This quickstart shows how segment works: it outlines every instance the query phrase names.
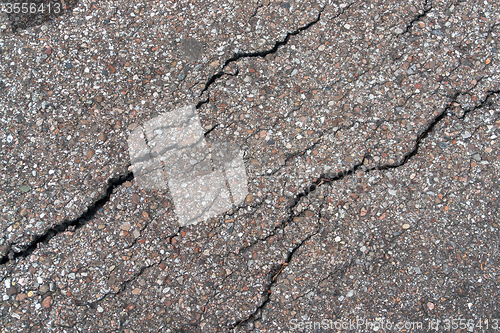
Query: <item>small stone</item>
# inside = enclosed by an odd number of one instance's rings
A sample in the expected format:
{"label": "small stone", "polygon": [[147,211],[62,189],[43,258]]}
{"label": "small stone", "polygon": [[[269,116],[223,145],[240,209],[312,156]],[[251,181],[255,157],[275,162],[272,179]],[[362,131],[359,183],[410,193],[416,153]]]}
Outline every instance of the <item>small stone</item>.
{"label": "small stone", "polygon": [[132,294],[135,295],[139,295],[142,291],[142,289],[138,288],[136,288],[132,290]]}
{"label": "small stone", "polygon": [[47,285],[42,285],[40,288],[40,292],[43,294],[49,291],[49,286]]}
{"label": "small stone", "polygon": [[90,149],[87,153],[87,158],[90,159],[94,156],[95,152],[93,149]]}
{"label": "small stone", "polygon": [[210,66],[213,67],[217,67],[219,65],[218,61],[214,61],[210,63]]}
{"label": "small stone", "polygon": [[337,242],[337,243],[341,241],[341,237],[340,236],[336,236],[335,238],[335,242]]}
{"label": "small stone", "polygon": [[366,246],[362,246],[360,249],[361,252],[365,253],[367,250]]}
{"label": "small stone", "polygon": [[475,154],[471,156],[473,157],[472,158],[477,161],[479,161],[477,162],[481,161],[481,158],[479,154]]}
{"label": "small stone", "polygon": [[51,296],[47,296],[42,302],[42,306],[45,308],[49,308],[51,305]]}
{"label": "small stone", "polygon": [[25,193],[29,191],[30,189],[28,186],[24,185],[20,187],[21,192]]}
{"label": "small stone", "polygon": [[72,65],[69,61],[66,65],[67,70],[68,69],[71,69],[72,67]]}
{"label": "small stone", "polygon": [[48,46],[45,50],[45,52],[48,56],[49,55],[52,53],[52,49],[49,47]]}
{"label": "small stone", "polygon": [[410,228],[410,225],[408,223],[404,223],[406,224],[403,224],[402,228],[405,229],[405,230]]}
{"label": "small stone", "polygon": [[18,294],[16,298],[17,301],[21,301],[25,300],[28,296],[26,294],[22,293],[20,294]]}
{"label": "small stone", "polygon": [[428,302],[427,305],[428,308],[431,312],[434,308],[434,304],[432,302]]}
{"label": "small stone", "polygon": [[17,294],[18,292],[16,287],[15,286],[11,286],[11,287],[7,289],[7,295],[11,296]]}
{"label": "small stone", "polygon": [[247,195],[246,200],[247,202],[251,202],[253,200],[253,196],[254,195],[251,194]]}
{"label": "small stone", "polygon": [[466,132],[462,133],[462,138],[465,139],[469,138],[471,137],[471,133],[468,131],[464,131]]}
{"label": "small stone", "polygon": [[107,137],[105,133],[101,133],[98,137],[100,141],[104,142],[105,140],[106,142]]}
{"label": "small stone", "polygon": [[127,222],[123,224],[120,227],[120,229],[126,231],[130,230],[131,226],[131,224]]}
{"label": "small stone", "polygon": [[318,48],[319,51],[324,51],[325,49],[325,45],[320,45]]}

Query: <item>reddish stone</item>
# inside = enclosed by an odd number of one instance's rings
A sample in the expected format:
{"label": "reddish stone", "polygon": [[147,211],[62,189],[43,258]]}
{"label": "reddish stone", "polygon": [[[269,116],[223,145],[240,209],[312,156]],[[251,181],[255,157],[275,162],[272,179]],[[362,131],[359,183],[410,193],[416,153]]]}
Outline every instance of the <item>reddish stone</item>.
{"label": "reddish stone", "polygon": [[45,298],[42,302],[42,306],[45,308],[49,308],[51,305],[51,296],[49,296]]}

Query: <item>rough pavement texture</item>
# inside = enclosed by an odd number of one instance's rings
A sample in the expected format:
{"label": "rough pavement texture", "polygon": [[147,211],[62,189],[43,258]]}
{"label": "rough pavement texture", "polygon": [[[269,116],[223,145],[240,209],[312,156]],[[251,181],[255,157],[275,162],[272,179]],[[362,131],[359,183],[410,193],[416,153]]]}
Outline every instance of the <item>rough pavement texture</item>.
{"label": "rough pavement texture", "polygon": [[[423,329],[412,327],[405,331],[425,331],[434,321],[461,317],[476,323],[500,319],[499,282],[500,108],[500,4],[496,1],[486,2],[428,1],[317,1],[233,1],[69,2],[63,13],[34,19],[2,14],[0,42],[1,174],[0,182],[1,264],[1,325],[4,331],[243,332],[334,331],[307,327],[307,322],[364,320],[423,323]],[[129,169],[127,139],[132,130],[163,112],[195,104],[208,142],[232,142],[243,149],[249,194],[243,203],[208,222],[180,228],[169,190],[139,190]]]}

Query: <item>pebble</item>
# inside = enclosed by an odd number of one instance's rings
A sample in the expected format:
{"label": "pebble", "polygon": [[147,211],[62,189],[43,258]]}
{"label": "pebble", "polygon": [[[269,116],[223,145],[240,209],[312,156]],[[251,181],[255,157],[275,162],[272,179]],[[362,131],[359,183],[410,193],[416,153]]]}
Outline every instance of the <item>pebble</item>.
{"label": "pebble", "polygon": [[11,287],[7,289],[7,295],[11,296],[17,294],[18,292],[16,287],[15,286],[11,286]]}
{"label": "pebble", "polygon": [[410,225],[408,223],[404,223],[406,224],[403,224],[402,228],[405,229],[405,230],[410,228]]}
{"label": "pebble", "polygon": [[465,132],[461,134],[463,139],[466,139],[471,137],[471,133],[469,131],[465,131]]}
{"label": "pebble", "polygon": [[127,222],[125,223],[123,223],[120,227],[120,229],[126,231],[130,230],[131,226],[131,224]]}
{"label": "pebble", "polygon": [[93,149],[90,149],[87,153],[87,155],[86,155],[88,159],[90,159],[94,156],[95,152]]}
{"label": "pebble", "polygon": [[42,306],[45,308],[49,308],[51,305],[52,300],[51,296],[47,296],[42,302]]}

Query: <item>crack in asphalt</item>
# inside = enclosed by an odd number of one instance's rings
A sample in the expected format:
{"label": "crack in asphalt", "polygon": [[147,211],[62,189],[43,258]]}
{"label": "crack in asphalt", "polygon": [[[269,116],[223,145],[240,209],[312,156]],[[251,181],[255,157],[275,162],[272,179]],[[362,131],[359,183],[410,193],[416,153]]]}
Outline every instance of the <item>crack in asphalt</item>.
{"label": "crack in asphalt", "polygon": [[410,31],[413,27],[413,25],[427,15],[428,13],[432,8],[432,1],[429,1],[430,3],[429,7],[427,7],[428,3],[428,0],[424,0],[423,9],[423,11],[412,19],[408,24],[406,27],[405,31],[401,34],[409,33]]}
{"label": "crack in asphalt", "polygon": [[[302,198],[307,196],[318,187],[344,178],[353,174],[360,169],[365,172],[398,168],[406,164],[411,158],[417,154],[422,140],[430,134],[438,123],[450,115],[449,111],[457,100],[465,92],[455,92],[445,108],[426,124],[414,144],[412,149],[403,155],[399,162],[368,167],[364,166],[367,159],[367,153],[362,157],[361,161],[349,169],[333,174],[322,174],[301,192],[292,199],[288,207],[290,211],[289,218],[285,220],[263,239],[259,239],[238,251],[241,253],[259,242],[264,241],[275,235],[279,229],[283,229],[292,221],[295,216],[293,209],[297,206]],[[77,230],[86,224],[109,201],[114,190],[127,181],[134,180],[133,172],[108,179],[105,194],[92,204],[77,218],[65,221],[49,229],[41,235],[35,235],[32,241],[20,251],[14,251],[11,243],[7,254],[0,258],[0,265],[13,261],[18,258],[25,258],[32,254],[40,243],[46,243],[55,236],[73,227]],[[271,269],[268,274],[269,280],[262,293],[262,302],[251,315],[230,325],[231,329],[253,322],[271,300],[271,290],[284,270],[292,261],[294,256],[302,245],[321,231],[321,221],[316,231],[308,235],[299,243],[288,252],[284,263]],[[209,78],[200,94],[201,97],[205,91],[220,78],[226,75],[238,75],[238,71],[234,74],[229,74],[222,71],[231,63],[247,57],[263,57],[277,52],[280,47],[286,45],[292,36],[296,35],[319,22],[324,8],[322,8],[315,20],[287,34],[283,41],[276,42],[270,50],[255,52],[237,53],[225,62],[221,70]],[[162,262],[160,261],[140,268],[139,272],[121,283],[119,291],[106,293],[99,299],[86,305],[92,308],[97,308],[98,304],[108,296],[121,294],[129,284],[140,276],[149,268]],[[490,98],[500,93],[500,90],[488,90],[485,97],[479,104],[464,111],[458,118],[463,119],[469,113],[485,106],[489,102]],[[414,24],[427,14],[432,8],[432,4],[427,8],[427,0],[424,0],[424,12],[419,14],[408,24],[404,33],[409,33]],[[347,269],[352,264],[352,260],[339,268],[334,275]],[[205,100],[200,102],[196,105],[197,109],[209,102],[209,97]],[[219,125],[217,124],[204,134],[205,137]],[[176,234],[166,237],[169,238],[177,236],[183,228],[181,226]],[[312,146],[304,149],[301,155],[315,146],[317,141]],[[349,8],[350,4],[340,12],[337,17]],[[295,157],[300,154],[293,154],[286,159]],[[330,275],[324,279],[330,279]]]}
{"label": "crack in asphalt", "polygon": [[[158,262],[154,262],[148,265],[140,267],[139,271],[135,274],[129,279],[123,281],[119,284],[118,291],[110,291],[104,294],[98,299],[92,302],[84,303],[81,301],[75,301],[76,306],[87,306],[95,310],[101,302],[105,300],[108,296],[113,295],[117,296],[124,292],[127,286],[132,282],[142,275],[147,269],[159,264],[163,261],[159,260]],[[185,227],[179,227],[175,233],[167,236],[163,239],[170,240],[173,238],[178,236],[182,231]],[[135,244],[137,239],[127,248],[127,249],[131,248]]]}
{"label": "crack in asphalt", "polygon": [[[365,154],[360,162],[356,164],[351,168],[340,172],[333,176],[323,174],[315,180],[293,199],[289,206],[290,212],[289,218],[276,227],[272,232],[263,239],[259,239],[239,250],[239,254],[247,250],[259,242],[264,241],[275,235],[278,229],[284,229],[293,219],[294,215],[293,210],[303,197],[307,196],[323,184],[331,183],[342,179],[354,173],[360,169],[364,172],[368,172],[376,170],[384,170],[397,168],[406,164],[411,158],[417,154],[422,140],[430,134],[439,122],[449,116],[448,112],[456,102],[459,96],[467,92],[455,92],[442,112],[430,120],[416,140],[412,149],[406,153],[400,161],[389,164],[385,164],[371,167],[365,167],[364,165],[367,155]],[[308,236],[287,255],[287,260],[279,267],[269,272],[272,277],[271,281],[265,287],[261,304],[247,318],[239,320],[230,326],[232,330],[253,320],[257,319],[257,315],[263,310],[270,300],[271,289],[274,284],[286,265],[291,262],[293,256],[301,245],[310,238],[319,232],[319,230]],[[488,90],[485,97],[478,105],[465,111],[466,114],[481,108],[486,105],[491,97],[500,93],[500,90]]]}
{"label": "crack in asphalt", "polygon": [[287,258],[286,256],[285,262],[271,270],[268,274],[270,278],[267,284],[262,293],[262,302],[255,310],[255,311],[246,318],[238,321],[230,325],[230,330],[234,330],[235,328],[246,324],[256,319],[262,309],[264,309],[268,302],[270,301],[271,291],[272,288],[283,271],[291,262],[295,253],[296,253],[299,248],[311,238],[320,232],[320,227],[313,233],[308,235],[299,243],[291,250],[287,254]]}
{"label": "crack in asphalt", "polygon": [[[262,51],[248,52],[239,52],[235,53],[232,57],[226,60],[220,71],[210,77],[206,82],[204,87],[199,96],[202,96],[204,92],[208,90],[211,85],[215,83],[218,79],[227,74],[223,71],[227,66],[234,62],[237,62],[239,59],[256,57],[265,58],[267,55],[276,53],[280,47],[286,45],[289,41],[291,37],[297,35],[313,26],[320,21],[323,12],[326,7],[322,7],[317,15],[316,19],[297,29],[291,32],[288,32],[285,38],[281,41],[277,41],[271,49],[266,50]],[[350,4],[342,9],[334,18],[338,17],[348,9],[352,4]],[[233,76],[238,74],[237,71]]]}
{"label": "crack in asphalt", "polygon": [[94,217],[99,210],[103,208],[105,204],[109,201],[114,190],[126,182],[134,179],[134,176],[132,172],[128,172],[128,173],[113,177],[107,181],[107,186],[103,195],[93,203],[79,216],[73,219],[64,221],[54,226],[47,230],[42,234],[34,236],[30,242],[19,251],[14,251],[11,247],[15,244],[10,244],[7,254],[0,258],[0,265],[6,264],[18,258],[25,258],[31,255],[35,251],[39,244],[48,242],[57,235],[66,231],[71,228],[74,230],[78,230]]}

